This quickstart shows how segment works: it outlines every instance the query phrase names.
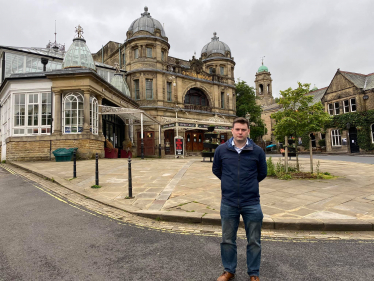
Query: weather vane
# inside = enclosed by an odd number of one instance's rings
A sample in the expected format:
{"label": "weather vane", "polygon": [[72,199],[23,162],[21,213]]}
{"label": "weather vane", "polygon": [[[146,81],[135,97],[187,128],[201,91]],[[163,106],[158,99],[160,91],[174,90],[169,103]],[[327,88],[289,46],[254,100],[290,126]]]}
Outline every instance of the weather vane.
{"label": "weather vane", "polygon": [[261,59],[262,59],[262,64],[263,66],[263,61],[265,57],[264,55]]}
{"label": "weather vane", "polygon": [[79,24],[78,27],[75,27],[76,31],[75,31],[77,34],[77,38],[83,38],[83,32],[84,34],[83,29]]}

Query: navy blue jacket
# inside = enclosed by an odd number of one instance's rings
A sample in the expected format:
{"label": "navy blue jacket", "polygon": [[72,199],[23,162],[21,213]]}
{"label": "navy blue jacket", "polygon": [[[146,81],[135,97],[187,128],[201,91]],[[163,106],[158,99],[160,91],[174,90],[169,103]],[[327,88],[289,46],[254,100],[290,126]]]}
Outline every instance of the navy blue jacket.
{"label": "navy blue jacket", "polygon": [[232,143],[233,137],[225,143],[220,145],[215,151],[212,171],[221,181],[222,198],[221,202],[227,205],[240,207],[259,204],[260,200],[259,189],[259,182],[263,180],[267,175],[267,168],[265,152],[250,139],[248,139],[248,143],[243,149],[239,155]]}

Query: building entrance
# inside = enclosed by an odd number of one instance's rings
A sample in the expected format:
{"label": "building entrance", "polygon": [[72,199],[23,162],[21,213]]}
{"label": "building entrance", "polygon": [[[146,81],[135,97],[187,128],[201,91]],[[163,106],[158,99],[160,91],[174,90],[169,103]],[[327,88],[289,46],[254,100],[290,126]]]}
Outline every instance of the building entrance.
{"label": "building entrance", "polygon": [[204,131],[200,130],[191,130],[193,131],[188,131],[185,133],[186,149],[187,152],[194,152],[201,151],[205,148],[203,148],[204,135]]}
{"label": "building entrance", "polygon": [[164,131],[164,143],[165,155],[174,155],[174,129],[170,129],[172,130],[168,130]]}
{"label": "building entrance", "polygon": [[[154,131],[144,131],[143,137],[144,145],[144,156],[151,156],[155,155],[155,136]],[[141,134],[139,131],[137,134],[137,155],[141,155]]]}
{"label": "building entrance", "polygon": [[359,147],[357,141],[357,130],[354,126],[353,128],[350,128],[349,131],[350,147],[351,153],[355,153],[359,152]]}

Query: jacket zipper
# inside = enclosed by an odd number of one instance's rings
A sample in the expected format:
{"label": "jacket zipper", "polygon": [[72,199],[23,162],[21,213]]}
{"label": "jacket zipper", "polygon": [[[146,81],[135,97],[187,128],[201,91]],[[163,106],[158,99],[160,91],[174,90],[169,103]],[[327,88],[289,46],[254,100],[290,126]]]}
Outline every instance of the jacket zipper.
{"label": "jacket zipper", "polygon": [[237,194],[238,198],[238,208],[240,208],[240,195],[239,197],[240,191],[240,153],[238,153],[238,196]]}

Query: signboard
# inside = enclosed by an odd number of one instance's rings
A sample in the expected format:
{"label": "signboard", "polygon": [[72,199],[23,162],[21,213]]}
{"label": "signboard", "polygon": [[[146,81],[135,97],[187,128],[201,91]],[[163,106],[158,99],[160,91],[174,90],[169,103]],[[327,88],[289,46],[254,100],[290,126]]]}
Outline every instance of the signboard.
{"label": "signboard", "polygon": [[170,123],[172,124],[168,124],[162,125],[162,129],[171,128],[171,127],[175,127],[176,124],[174,123]]}
{"label": "signboard", "polygon": [[192,123],[179,123],[178,122],[179,126],[184,127],[196,127],[196,124]]}
{"label": "signboard", "polygon": [[176,137],[174,138],[175,150],[175,156],[178,157],[184,157],[184,141],[183,137]]}

